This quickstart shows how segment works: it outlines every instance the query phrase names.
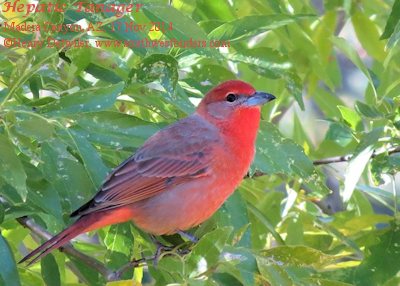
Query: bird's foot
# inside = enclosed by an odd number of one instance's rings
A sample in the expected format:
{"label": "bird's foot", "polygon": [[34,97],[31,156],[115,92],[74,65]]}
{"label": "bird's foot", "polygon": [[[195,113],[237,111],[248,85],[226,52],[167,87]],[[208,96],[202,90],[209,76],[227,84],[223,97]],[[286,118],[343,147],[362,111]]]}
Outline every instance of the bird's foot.
{"label": "bird's foot", "polygon": [[153,264],[154,267],[157,267],[159,260],[162,258],[163,254],[163,253],[168,252],[173,250],[173,248],[165,245],[159,241],[157,239],[154,235],[150,235],[150,238],[155,245],[156,246],[156,250],[154,255]]}
{"label": "bird's foot", "polygon": [[[190,249],[182,249],[178,248],[181,246],[167,246],[162,243],[159,241],[157,239],[154,235],[150,235],[150,237],[152,241],[156,246],[156,251],[154,255],[153,264],[154,267],[157,267],[158,263],[163,256],[166,255],[172,255],[177,254],[181,256],[188,254],[190,251]],[[196,239],[196,238],[190,235],[190,234],[186,234],[188,235],[192,238]],[[188,237],[188,239],[192,240]]]}
{"label": "bird's foot", "polygon": [[156,251],[154,255],[153,266],[156,267],[158,266],[158,263],[162,257],[164,253],[172,251],[174,249],[171,247],[169,247],[162,244],[159,244],[157,247]]}
{"label": "bird's foot", "polygon": [[183,237],[188,239],[189,240],[193,243],[197,243],[199,240],[198,238],[191,234],[180,230],[178,230],[177,233]]}

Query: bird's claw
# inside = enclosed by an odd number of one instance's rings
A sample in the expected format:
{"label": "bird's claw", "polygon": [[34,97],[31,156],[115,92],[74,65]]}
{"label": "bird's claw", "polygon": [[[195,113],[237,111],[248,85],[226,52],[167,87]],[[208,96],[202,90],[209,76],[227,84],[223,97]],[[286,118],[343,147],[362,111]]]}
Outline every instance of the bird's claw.
{"label": "bird's claw", "polygon": [[158,242],[157,244],[157,248],[154,256],[153,265],[155,267],[157,267],[159,261],[162,257],[164,252],[168,252],[173,250],[173,248],[171,247],[166,246]]}
{"label": "bird's claw", "polygon": [[164,255],[168,255],[168,251],[171,254],[177,254],[181,256],[185,255],[189,253],[190,253],[190,249],[179,249],[179,246],[171,247],[173,246],[167,246],[157,240],[155,236],[151,235],[150,237],[152,241],[156,246],[156,251],[154,255],[153,264],[154,267],[157,267],[158,263],[160,260]]}

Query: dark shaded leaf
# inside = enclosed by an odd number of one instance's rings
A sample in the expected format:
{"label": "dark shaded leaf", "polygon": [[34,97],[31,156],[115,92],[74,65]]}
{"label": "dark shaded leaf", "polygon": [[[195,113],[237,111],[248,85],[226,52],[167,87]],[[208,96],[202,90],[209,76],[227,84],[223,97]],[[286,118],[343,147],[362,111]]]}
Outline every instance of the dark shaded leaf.
{"label": "dark shaded leaf", "polygon": [[25,200],[27,195],[26,180],[27,177],[25,171],[21,162],[17,155],[16,155],[14,147],[5,135],[0,134],[0,176],[8,183],[16,189],[22,200]]}
{"label": "dark shaded leaf", "polygon": [[137,117],[117,112],[109,111],[103,111],[99,112],[92,112],[81,114],[73,117],[81,129],[74,128],[74,131],[81,133],[81,135],[86,137],[91,142],[118,149],[138,147],[142,145],[145,139],[153,135],[156,131],[161,130],[159,126],[153,123],[142,120]]}
{"label": "dark shaded leaf", "polygon": [[382,113],[375,107],[364,103],[359,101],[357,101],[355,105],[355,107],[358,113],[365,117],[370,118],[380,118],[382,117]]}
{"label": "dark shaded leaf", "polygon": [[77,133],[72,130],[67,130],[68,133],[73,143],[73,147],[77,150],[82,159],[85,168],[94,186],[98,188],[105,178],[109,170],[104,164],[101,159],[95,148],[88,142],[86,138]]}
{"label": "dark shaded leaf", "polygon": [[381,39],[387,39],[392,36],[392,35],[395,31],[396,27],[400,21],[400,0],[395,0],[395,1],[393,5],[391,13],[388,20],[387,20],[384,32],[383,33],[380,38]]}
{"label": "dark shaded leaf", "polygon": [[79,91],[75,93],[61,96],[61,98],[55,102],[49,104],[44,107],[39,111],[42,113],[46,113],[50,115],[59,116],[63,116],[74,113],[79,112],[83,112],[98,111],[106,109],[113,105],[117,97],[123,89],[124,85],[122,82],[117,84],[106,87],[95,87]]}
{"label": "dark shaded leaf", "polygon": [[41,259],[41,272],[43,279],[45,282],[47,286],[57,286],[61,285],[60,276],[60,274],[57,262],[52,254],[48,254],[48,255]]}
{"label": "dark shaded leaf", "polygon": [[336,122],[334,122],[330,124],[328,131],[325,136],[325,140],[330,140],[337,143],[338,144],[343,147],[344,147],[351,143],[354,139],[351,131],[350,128],[343,124]]}
{"label": "dark shaded leaf", "polygon": [[371,285],[381,285],[387,281],[400,270],[400,266],[398,262],[400,258],[400,228],[394,221],[386,233],[378,237],[378,243],[370,247],[367,253],[369,254],[366,258],[355,271],[354,282],[357,285],[363,285],[367,286]]}
{"label": "dark shaded leaf", "polygon": [[8,286],[17,286],[21,285],[17,269],[15,260],[9,245],[5,239],[0,233],[0,272],[1,280]]}

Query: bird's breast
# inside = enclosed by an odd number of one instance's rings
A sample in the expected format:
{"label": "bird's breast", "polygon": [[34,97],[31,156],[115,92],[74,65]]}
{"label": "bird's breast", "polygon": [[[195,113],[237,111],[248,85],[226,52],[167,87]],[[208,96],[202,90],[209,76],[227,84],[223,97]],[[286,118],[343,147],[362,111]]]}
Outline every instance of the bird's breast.
{"label": "bird's breast", "polygon": [[241,153],[242,158],[238,160],[237,155],[230,150],[226,148],[215,153],[206,175],[193,178],[181,184],[173,186],[167,189],[163,192],[147,200],[138,202],[133,206],[134,212],[133,220],[136,225],[148,232],[159,235],[162,234],[172,234],[179,230],[185,230],[195,226],[203,222],[213,215],[224,202],[233,192],[241,181],[246,172],[251,161],[254,150],[247,153]]}

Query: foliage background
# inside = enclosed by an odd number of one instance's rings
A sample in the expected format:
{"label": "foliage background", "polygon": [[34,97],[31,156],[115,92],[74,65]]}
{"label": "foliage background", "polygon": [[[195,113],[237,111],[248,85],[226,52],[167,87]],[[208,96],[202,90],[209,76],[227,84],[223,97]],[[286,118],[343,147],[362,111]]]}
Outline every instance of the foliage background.
{"label": "foliage background", "polygon": [[[250,82],[258,89],[274,93],[278,100],[262,109],[263,120],[257,143],[257,154],[249,176],[213,218],[192,232],[201,239],[188,256],[164,256],[156,269],[150,261],[146,267],[128,268],[109,285],[153,284],[158,285],[278,285],[400,285],[400,238],[396,176],[400,166],[399,148],[400,62],[398,42],[400,35],[400,0],[362,0],[302,1],[296,0],[188,0],[176,0],[170,5],[165,1],[141,1],[145,4],[142,13],[123,16],[123,20],[145,23],[152,21],[173,21],[175,30],[162,33],[131,33],[106,31],[86,33],[25,33],[0,29],[1,39],[12,37],[27,39],[53,37],[60,39],[141,39],[145,38],[210,39],[231,40],[230,49],[102,48],[58,50],[54,48],[30,49],[0,47],[0,285],[104,285],[108,279],[80,260],[57,251],[31,267],[15,263],[42,241],[15,219],[25,215],[53,234],[71,224],[69,214],[93,196],[108,171],[125,159],[154,132],[192,112],[202,95],[213,86],[227,79],[238,78]],[[111,272],[124,266],[132,259],[153,254],[154,248],[147,236],[129,223],[105,228],[75,240],[74,245],[79,251],[97,259]],[[120,21],[112,15],[79,13],[69,10],[65,13],[37,13],[26,19],[17,13],[1,13],[2,21],[70,23]],[[313,165],[313,160],[352,154],[339,160],[348,162]],[[178,237],[169,237],[166,242],[183,243]]]}

